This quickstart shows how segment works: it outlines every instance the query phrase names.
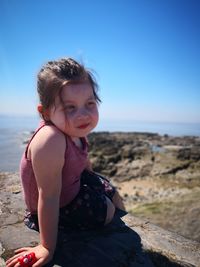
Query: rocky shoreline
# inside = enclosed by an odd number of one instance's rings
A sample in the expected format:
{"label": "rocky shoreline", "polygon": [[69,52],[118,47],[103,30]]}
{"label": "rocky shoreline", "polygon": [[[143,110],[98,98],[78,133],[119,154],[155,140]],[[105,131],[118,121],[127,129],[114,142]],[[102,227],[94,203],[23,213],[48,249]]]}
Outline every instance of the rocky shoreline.
{"label": "rocky shoreline", "polygon": [[[93,133],[89,136],[90,152],[90,157],[94,170],[108,177],[118,189],[124,200],[126,208],[131,214],[149,221],[166,229],[177,233],[192,240],[200,242],[200,145],[200,137],[193,137],[189,136],[181,137],[172,137],[167,135],[161,136],[157,134],[149,133],[114,133],[102,132],[100,133]],[[23,216],[24,204],[22,198],[21,186],[18,173],[0,173],[0,242],[2,242],[2,247],[0,244],[0,251],[4,258],[7,258],[19,244],[19,240],[16,240],[15,231],[23,228]],[[21,236],[20,244],[28,242]],[[34,240],[29,240],[28,243],[35,242]],[[6,250],[3,248],[10,248]]]}
{"label": "rocky shoreline", "polygon": [[200,242],[200,141],[200,137],[187,136],[181,137],[174,137],[166,135],[162,136],[154,133],[111,133],[105,132],[103,133],[94,133],[89,136],[90,150],[90,156],[94,170],[110,178],[113,183],[119,188],[119,192],[123,197],[126,208],[132,214],[150,221],[164,228],[175,232],[188,238]]}

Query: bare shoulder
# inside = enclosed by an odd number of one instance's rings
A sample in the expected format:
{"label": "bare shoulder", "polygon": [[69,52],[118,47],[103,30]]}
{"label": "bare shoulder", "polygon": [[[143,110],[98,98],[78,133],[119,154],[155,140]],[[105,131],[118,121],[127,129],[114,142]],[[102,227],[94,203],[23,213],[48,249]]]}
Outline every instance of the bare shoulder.
{"label": "bare shoulder", "polygon": [[58,141],[60,140],[64,140],[65,138],[63,133],[58,129],[54,126],[52,125],[47,125],[43,127],[37,132],[36,137],[40,138],[45,137],[46,141],[47,140],[57,139]]}
{"label": "bare shoulder", "polygon": [[54,126],[47,125],[40,129],[33,139],[30,145],[30,154],[31,158],[35,153],[40,153],[44,152],[47,156],[51,156],[52,153],[55,158],[56,155],[60,155],[64,154],[66,147],[66,142],[64,134],[60,131]]}

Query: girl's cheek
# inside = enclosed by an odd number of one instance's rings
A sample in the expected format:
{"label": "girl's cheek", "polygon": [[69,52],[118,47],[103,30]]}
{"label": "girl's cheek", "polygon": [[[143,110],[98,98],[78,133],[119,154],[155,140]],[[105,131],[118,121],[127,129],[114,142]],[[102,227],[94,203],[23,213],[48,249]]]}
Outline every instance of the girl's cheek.
{"label": "girl's cheek", "polygon": [[93,118],[96,123],[97,124],[99,120],[99,115],[98,110],[93,114]]}
{"label": "girl's cheek", "polygon": [[66,119],[67,121],[71,121],[76,119],[76,114],[74,113],[70,113],[66,115]]}
{"label": "girl's cheek", "polygon": [[95,113],[98,120],[99,118],[99,112],[97,107],[96,106],[96,110]]}

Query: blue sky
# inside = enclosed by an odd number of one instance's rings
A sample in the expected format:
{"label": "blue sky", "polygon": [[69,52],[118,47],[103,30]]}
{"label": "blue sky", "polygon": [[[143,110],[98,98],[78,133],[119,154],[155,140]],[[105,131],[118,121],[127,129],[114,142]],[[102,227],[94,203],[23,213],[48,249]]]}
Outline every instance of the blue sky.
{"label": "blue sky", "polygon": [[36,114],[37,97],[36,92],[36,75],[42,64],[50,60],[65,56],[69,56],[85,63],[86,66],[95,70],[100,87],[100,96],[103,102],[100,107],[100,114],[103,119],[114,120],[127,120],[173,122],[200,122],[200,0],[126,0],[76,1],[48,0],[0,0],[0,114]]}

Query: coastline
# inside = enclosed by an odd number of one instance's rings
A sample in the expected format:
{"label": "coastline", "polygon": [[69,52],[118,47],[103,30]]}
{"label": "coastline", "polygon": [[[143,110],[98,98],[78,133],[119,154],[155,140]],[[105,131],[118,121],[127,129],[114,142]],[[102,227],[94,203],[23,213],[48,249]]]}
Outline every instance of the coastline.
{"label": "coastline", "polygon": [[[32,121],[28,127],[25,125],[19,126],[14,129],[10,125],[7,128],[2,125],[0,127],[0,172],[13,172],[18,171],[20,160],[26,145],[29,139],[33,132],[34,127],[32,127]],[[160,140],[166,136],[172,139],[181,138],[192,140],[193,139],[197,140],[200,136],[200,125],[199,123],[199,128],[196,128],[196,133],[199,133],[195,135],[188,135],[184,134],[180,135],[172,135],[165,133],[166,131],[162,128],[163,134],[155,131],[148,131],[148,129],[145,131],[128,131],[123,129],[119,130],[112,129],[112,125],[110,125],[111,130],[107,131],[108,130],[101,130],[101,126],[95,130],[92,134],[98,134],[103,136],[105,132],[111,135],[121,134],[125,136],[128,135],[138,136],[143,135],[154,136],[158,136]],[[162,146],[162,143],[159,143],[159,146]],[[34,125],[37,125],[36,120]],[[155,148],[156,150],[156,145]]]}
{"label": "coastline", "polygon": [[[32,115],[22,116],[4,115],[0,114],[0,171],[11,171],[9,172],[17,171],[22,154],[24,150],[26,141],[28,140],[32,131],[37,128],[40,120],[38,114]],[[126,133],[138,135],[139,134],[146,134],[144,133],[155,134],[162,136],[167,135],[173,137],[182,137],[186,136],[191,137],[200,137],[200,123],[187,123],[153,122],[138,121],[128,120],[122,120],[100,119],[98,126],[94,129],[94,133],[98,133],[100,134],[106,132],[113,134],[116,133],[121,133],[126,134]]]}
{"label": "coastline", "polygon": [[154,133],[160,135],[168,135],[174,137],[193,136],[200,137],[200,122],[198,123],[174,122],[162,122],[138,121],[126,120],[128,121],[118,120],[113,121],[111,120],[100,120],[99,124],[96,129],[95,131],[100,132],[105,132],[105,131],[113,133],[114,132],[121,132],[126,133],[124,132],[137,133]]}

